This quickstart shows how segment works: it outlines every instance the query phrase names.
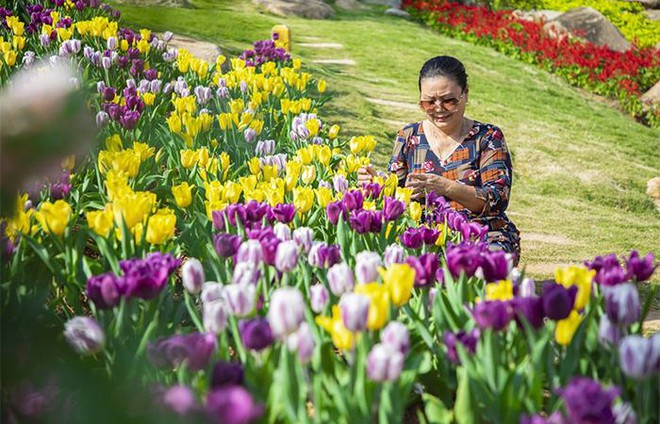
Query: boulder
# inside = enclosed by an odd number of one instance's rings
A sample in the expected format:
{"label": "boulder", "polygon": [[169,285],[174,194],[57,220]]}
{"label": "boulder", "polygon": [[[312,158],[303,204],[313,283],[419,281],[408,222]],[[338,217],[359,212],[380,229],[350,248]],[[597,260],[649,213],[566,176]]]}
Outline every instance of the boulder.
{"label": "boulder", "polygon": [[657,106],[655,107],[660,107],[660,80],[655,85],[642,95],[640,99],[642,102],[644,109],[647,110],[652,107]]}
{"label": "boulder", "polygon": [[538,22],[548,22],[559,17],[564,13],[560,11],[548,10],[532,10],[528,11],[520,10],[516,10],[512,13],[514,17],[522,20]]}
{"label": "boulder", "polygon": [[646,10],[646,15],[649,20],[656,21],[660,21],[660,10]]}
{"label": "boulder", "polygon": [[406,18],[406,19],[410,17],[410,14],[406,11],[400,9],[394,8],[390,8],[385,11],[386,16],[387,15],[393,16],[397,17]]}
{"label": "boulder", "polygon": [[351,10],[355,10],[362,9],[364,6],[357,0],[335,0],[335,6],[336,6],[342,9]]}
{"label": "boulder", "polygon": [[597,46],[606,46],[615,51],[622,52],[628,50],[631,45],[614,25],[603,15],[595,9],[588,7],[578,7],[570,10],[545,24],[544,29],[546,33],[555,36],[567,34],[582,38]]}
{"label": "boulder", "polygon": [[291,16],[293,15],[309,19],[326,19],[334,16],[334,10],[327,4],[321,0],[253,0],[254,3],[263,6],[272,13],[282,16]]}
{"label": "boulder", "polygon": [[660,0],[624,0],[624,1],[641,4],[645,9],[660,9]]}

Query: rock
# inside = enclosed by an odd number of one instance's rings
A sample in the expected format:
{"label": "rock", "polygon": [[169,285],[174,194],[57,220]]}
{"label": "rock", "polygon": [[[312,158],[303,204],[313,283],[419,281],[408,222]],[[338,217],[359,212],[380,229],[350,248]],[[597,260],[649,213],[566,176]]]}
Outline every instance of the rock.
{"label": "rock", "polygon": [[336,0],[334,5],[342,9],[351,10],[356,10],[361,9],[364,7],[361,3],[356,0]]}
{"label": "rock", "polygon": [[560,11],[548,10],[532,10],[528,11],[520,10],[516,10],[512,13],[514,17],[522,20],[538,22],[542,21],[544,22],[548,22],[558,17],[564,13]]}
{"label": "rock", "polygon": [[614,25],[603,15],[595,9],[588,7],[578,7],[570,10],[549,22],[545,24],[544,29],[546,33],[555,36],[567,34],[585,39],[593,44],[597,46],[606,46],[615,51],[623,52],[629,49],[631,45]]}
{"label": "rock", "polygon": [[401,0],[364,0],[364,3],[378,5],[383,5],[388,6],[394,8],[400,8],[401,4]]}
{"label": "rock", "polygon": [[386,16],[387,15],[404,18],[409,18],[410,14],[406,11],[399,9],[394,8],[390,8],[385,11]]}
{"label": "rock", "polygon": [[654,106],[660,106],[660,80],[654,86],[641,96],[640,101],[641,99],[645,111]]}
{"label": "rock", "polygon": [[216,57],[222,53],[220,48],[216,45],[212,43],[184,36],[175,34],[169,43],[168,42],[169,47],[179,49],[184,49],[191,53],[196,58],[204,60],[210,64],[215,63]]}
{"label": "rock", "polygon": [[646,10],[645,12],[648,19],[654,21],[660,21],[660,10]]}
{"label": "rock", "polygon": [[655,177],[647,182],[647,189],[646,194],[652,198],[657,209],[660,211],[660,177]]}
{"label": "rock", "polygon": [[645,9],[660,9],[660,0],[623,0],[629,2],[638,3],[642,5]]}
{"label": "rock", "polygon": [[289,16],[293,15],[309,19],[326,19],[334,16],[334,10],[327,4],[321,0],[253,0],[253,3],[264,6],[269,12],[282,16]]}

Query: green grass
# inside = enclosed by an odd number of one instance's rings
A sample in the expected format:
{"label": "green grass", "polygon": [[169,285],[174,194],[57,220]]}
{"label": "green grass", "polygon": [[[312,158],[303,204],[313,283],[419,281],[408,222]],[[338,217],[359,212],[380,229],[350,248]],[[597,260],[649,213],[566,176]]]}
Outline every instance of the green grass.
{"label": "green grass", "polygon": [[[321,21],[277,17],[266,13],[247,1],[199,1],[190,9],[119,5],[126,23],[136,26],[191,35],[217,43],[225,52],[235,53],[249,46],[252,41],[269,37],[269,30],[275,24],[284,23],[292,29],[295,55],[301,57],[310,71],[327,79],[332,99],[322,111],[322,119],[342,125],[342,135],[373,134],[380,142],[373,159],[381,167],[386,164],[398,123],[412,122],[422,118],[422,113],[416,109],[418,70],[427,58],[442,54],[454,55],[466,64],[470,80],[469,117],[501,126],[513,153],[515,173],[509,215],[523,233],[523,263],[528,265],[534,277],[548,277],[554,264],[575,263],[608,252],[624,253],[631,249],[660,254],[660,215],[645,192],[647,180],[660,174],[660,131],[641,126],[627,116],[572,87],[557,77],[488,49],[441,36],[415,23],[383,15],[383,7],[351,12],[339,11],[334,19]],[[342,43],[344,49],[316,49],[299,46],[301,42],[312,41],[309,37],[318,37],[314,41]],[[344,59],[356,60],[356,66],[314,65],[313,59]],[[372,104],[368,97],[408,103],[410,107],[395,107]]]}

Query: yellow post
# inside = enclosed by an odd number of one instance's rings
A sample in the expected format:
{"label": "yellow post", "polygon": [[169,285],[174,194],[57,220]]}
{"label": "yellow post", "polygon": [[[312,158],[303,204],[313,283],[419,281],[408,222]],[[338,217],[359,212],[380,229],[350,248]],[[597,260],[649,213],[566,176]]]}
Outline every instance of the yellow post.
{"label": "yellow post", "polygon": [[291,47],[292,42],[291,37],[291,32],[289,28],[285,25],[275,25],[271,31],[271,37],[275,42],[276,46],[284,49],[288,52],[291,52]]}

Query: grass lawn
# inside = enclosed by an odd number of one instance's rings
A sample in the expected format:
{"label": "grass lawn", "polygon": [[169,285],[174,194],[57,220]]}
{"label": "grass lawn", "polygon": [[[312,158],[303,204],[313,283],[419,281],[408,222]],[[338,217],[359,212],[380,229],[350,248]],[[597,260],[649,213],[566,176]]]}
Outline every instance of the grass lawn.
{"label": "grass lawn", "polygon": [[[556,264],[576,263],[609,252],[623,253],[633,249],[660,254],[660,214],[645,194],[647,180],[660,175],[660,132],[635,123],[631,118],[572,87],[557,77],[488,49],[442,36],[416,23],[384,15],[382,6],[351,12],[339,11],[334,19],[321,21],[279,17],[267,14],[247,0],[193,0],[194,8],[143,7],[123,4],[118,6],[126,22],[133,26],[190,35],[216,43],[227,53],[234,54],[249,46],[252,41],[269,37],[269,30],[275,24],[284,23],[292,29],[295,55],[301,57],[310,71],[326,78],[332,99],[321,112],[322,119],[342,125],[342,135],[373,134],[379,139],[379,145],[373,159],[382,168],[387,162],[395,132],[401,124],[418,120],[423,116],[416,106],[418,70],[427,58],[442,54],[454,55],[466,64],[470,82],[470,95],[467,115],[475,119],[496,124],[502,128],[514,157],[514,180],[509,215],[521,230],[523,239],[522,265],[527,265],[529,274],[538,278],[549,277]],[[312,62],[319,59],[352,59],[355,65],[320,65]],[[341,43],[342,49],[306,47],[300,43]]]}

